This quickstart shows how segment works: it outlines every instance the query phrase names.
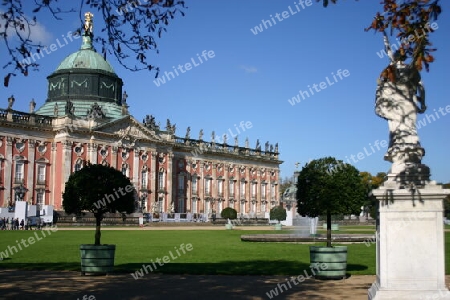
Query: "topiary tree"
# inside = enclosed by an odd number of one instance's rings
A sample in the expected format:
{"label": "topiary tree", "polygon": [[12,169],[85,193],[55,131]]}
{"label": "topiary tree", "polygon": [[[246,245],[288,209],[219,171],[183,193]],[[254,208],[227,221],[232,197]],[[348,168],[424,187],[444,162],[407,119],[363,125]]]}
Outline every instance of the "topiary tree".
{"label": "topiary tree", "polygon": [[281,206],[276,206],[271,209],[270,212],[270,219],[272,220],[274,219],[278,221],[279,224],[281,220],[282,221],[286,220],[287,214],[285,209],[280,205]]}
{"label": "topiary tree", "polygon": [[327,247],[331,247],[331,216],[342,214],[358,214],[367,197],[367,191],[362,179],[360,172],[354,167],[341,161],[331,157],[327,157],[312,161],[303,167],[299,175],[297,185],[297,199],[298,203],[297,208],[300,215],[314,217],[325,214],[327,217]]}
{"label": "topiary tree", "polygon": [[66,213],[70,213],[79,214],[83,211],[89,211],[93,213],[96,219],[95,245],[101,245],[100,241],[101,233],[100,228],[104,213],[111,212],[132,213],[135,208],[136,191],[128,178],[119,171],[109,166],[105,166],[98,164],[92,164],[88,163],[85,167],[71,175],[65,185],[65,190],[63,194],[63,207]]}
{"label": "topiary tree", "polygon": [[237,212],[234,208],[228,207],[221,211],[221,217],[225,219],[229,219],[232,220],[237,218]]}

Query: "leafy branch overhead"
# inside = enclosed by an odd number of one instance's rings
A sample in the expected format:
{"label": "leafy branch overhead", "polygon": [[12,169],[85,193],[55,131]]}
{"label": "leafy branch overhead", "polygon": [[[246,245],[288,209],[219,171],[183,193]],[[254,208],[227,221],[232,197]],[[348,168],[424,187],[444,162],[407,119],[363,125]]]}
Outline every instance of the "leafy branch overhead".
{"label": "leafy branch overhead", "polygon": [[[373,30],[387,35],[386,31],[388,31],[389,35],[403,41],[394,55],[398,60],[407,61],[419,71],[425,67],[426,71],[429,71],[429,64],[434,61],[434,57],[430,53],[437,50],[433,48],[428,35],[435,30],[430,27],[430,23],[437,20],[442,11],[439,0],[385,0],[380,2],[383,6],[383,11],[377,13],[370,25],[364,30],[368,31]],[[322,1],[325,7],[329,4],[329,0],[316,0]],[[331,0],[332,3],[337,3],[337,0]]]}
{"label": "leafy branch overhead", "polygon": [[35,8],[30,12],[25,9],[25,0],[3,0],[0,7],[0,40],[4,40],[10,60],[2,67],[8,72],[4,79],[4,86],[8,87],[11,76],[19,74],[27,76],[30,71],[39,71],[39,64],[35,61],[28,60],[33,53],[41,53],[46,46],[32,40],[31,35],[34,26],[38,25],[38,14],[41,18],[45,13],[49,13],[57,20],[61,20],[64,14],[79,13],[80,27],[73,29],[73,34],[80,34],[83,22],[83,16],[86,11],[93,12],[95,19],[95,25],[104,24],[94,31],[96,41],[101,47],[101,51],[104,56],[108,54],[114,55],[119,63],[124,67],[132,71],[145,70],[156,71],[156,78],[160,70],[149,62],[148,51],[158,52],[156,37],[160,38],[171,20],[179,14],[183,16],[184,1],[168,0],[84,0],[69,2],[75,7],[62,10],[60,1],[54,0],[38,0],[34,1]]}

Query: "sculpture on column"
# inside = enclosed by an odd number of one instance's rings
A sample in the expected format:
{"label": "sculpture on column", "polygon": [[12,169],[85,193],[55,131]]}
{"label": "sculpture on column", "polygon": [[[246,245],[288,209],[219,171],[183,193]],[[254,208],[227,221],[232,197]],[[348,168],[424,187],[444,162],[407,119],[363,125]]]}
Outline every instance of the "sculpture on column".
{"label": "sculpture on column", "polygon": [[12,107],[15,101],[15,99],[13,95],[10,95],[12,96],[8,98],[8,108],[7,108],[8,110],[12,109]]}
{"label": "sculpture on column", "polygon": [[36,102],[35,103],[34,98],[32,98],[31,102],[30,100],[29,109],[29,113],[33,113],[35,112]]}
{"label": "sculpture on column", "polygon": [[425,151],[420,144],[416,126],[417,114],[425,112],[426,108],[425,103],[425,90],[421,81],[420,73],[414,65],[406,65],[398,51],[394,54],[390,48],[388,39],[385,33],[384,40],[386,51],[390,59],[390,64],[380,75],[376,92],[375,113],[388,121],[389,131],[389,146],[385,156],[385,160],[392,162],[390,173],[390,178],[405,184],[406,183],[423,184],[429,180],[429,168],[421,163],[421,159],[425,155]]}

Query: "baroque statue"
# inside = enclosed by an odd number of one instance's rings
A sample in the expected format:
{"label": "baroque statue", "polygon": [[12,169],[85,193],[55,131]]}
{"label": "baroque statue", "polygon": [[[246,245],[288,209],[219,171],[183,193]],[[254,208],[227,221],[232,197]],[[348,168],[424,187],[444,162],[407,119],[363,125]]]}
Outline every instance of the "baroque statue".
{"label": "baroque statue", "polygon": [[384,36],[384,44],[390,60],[388,67],[381,73],[376,90],[375,109],[375,113],[388,121],[389,133],[389,145],[384,159],[392,163],[390,171],[390,179],[404,183],[408,182],[417,184],[419,179],[419,184],[429,180],[429,168],[421,163],[421,159],[425,154],[425,150],[421,147],[416,126],[417,114],[425,112],[426,108],[425,101],[425,90],[421,81],[421,77],[419,72],[413,64],[409,65],[405,64],[399,52],[393,53],[386,34]]}

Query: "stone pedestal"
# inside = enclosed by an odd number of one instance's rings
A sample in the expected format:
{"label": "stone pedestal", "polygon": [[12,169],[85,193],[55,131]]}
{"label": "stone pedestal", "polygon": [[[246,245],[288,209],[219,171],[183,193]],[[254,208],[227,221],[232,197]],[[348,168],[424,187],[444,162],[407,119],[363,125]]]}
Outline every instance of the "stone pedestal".
{"label": "stone pedestal", "polygon": [[427,184],[424,188],[412,190],[406,189],[393,189],[387,186],[374,190],[373,193],[380,202],[379,213],[379,223],[377,227],[376,257],[377,261],[377,279],[368,292],[368,300],[383,300],[387,299],[404,300],[450,299],[450,293],[445,285],[444,229],[443,220],[443,199],[450,192],[434,184]]}

